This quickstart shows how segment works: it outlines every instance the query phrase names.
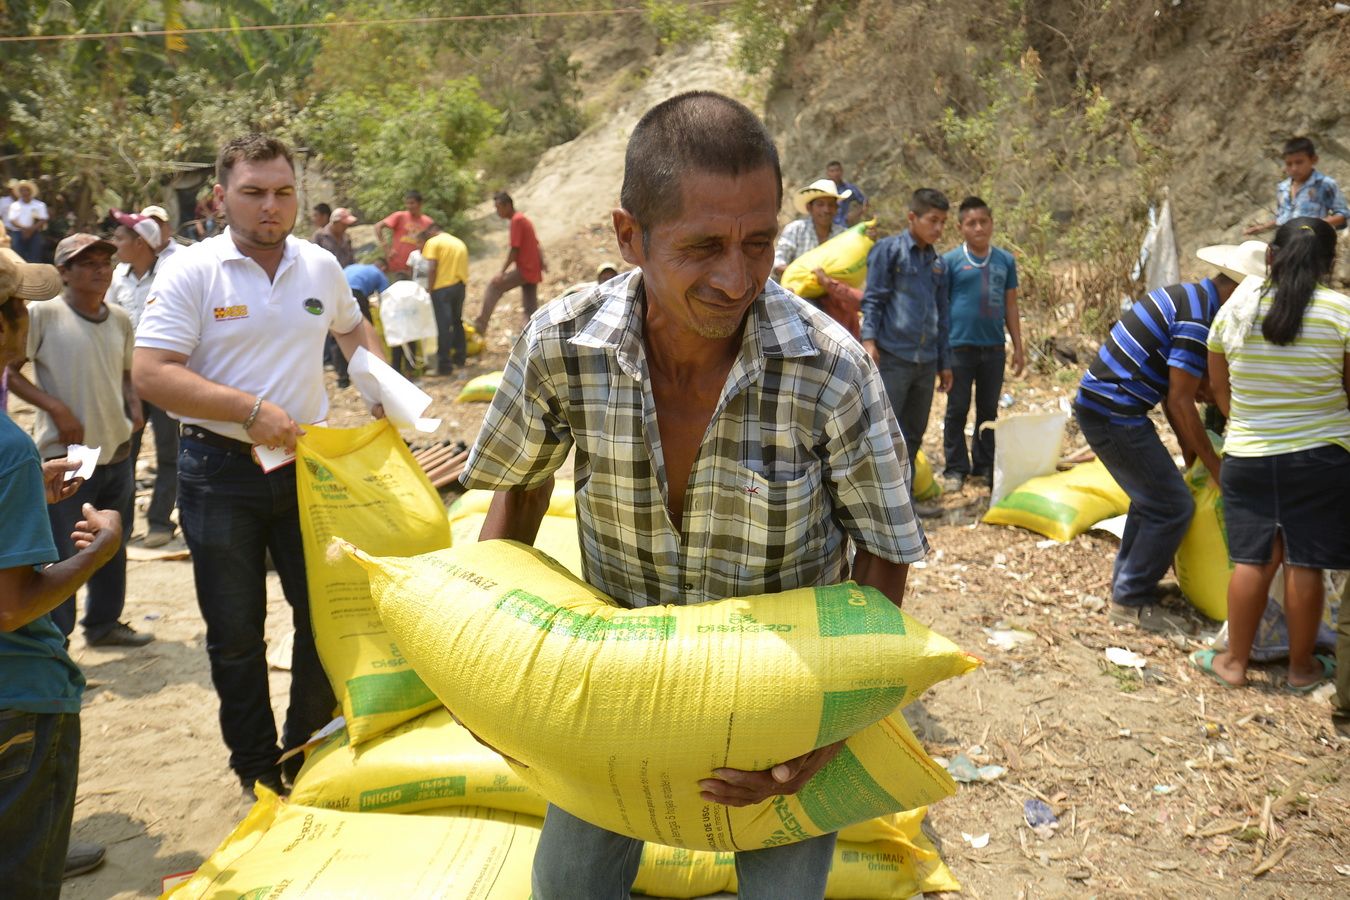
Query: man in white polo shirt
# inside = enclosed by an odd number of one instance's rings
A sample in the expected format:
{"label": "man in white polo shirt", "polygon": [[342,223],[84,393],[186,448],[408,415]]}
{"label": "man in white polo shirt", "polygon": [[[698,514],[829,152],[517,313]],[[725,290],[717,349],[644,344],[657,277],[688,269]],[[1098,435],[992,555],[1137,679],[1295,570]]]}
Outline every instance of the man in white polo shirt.
{"label": "man in white polo shirt", "polygon": [[[226,143],[219,154],[214,196],[223,207],[228,226],[224,233],[179,251],[162,263],[138,330],[132,376],[145,397],[180,419],[179,492],[180,525],[192,554],[198,602],[207,627],[207,650],[220,705],[221,732],[247,796],[258,781],[282,791],[279,754],[304,742],[331,717],[335,700],[316,653],[311,627],[293,464],[264,473],[249,453],[254,445],[293,448],[305,425],[323,420],[328,408],[321,363],[324,338],[331,331],[348,358],[362,345],[380,354],[377,338],[363,316],[334,257],[322,248],[291,236],[298,210],[292,157],[287,145],[262,134],[249,134]],[[269,549],[292,612],[295,630],[290,700],[280,748],[270,702],[264,635],[266,610],[265,557]]]}

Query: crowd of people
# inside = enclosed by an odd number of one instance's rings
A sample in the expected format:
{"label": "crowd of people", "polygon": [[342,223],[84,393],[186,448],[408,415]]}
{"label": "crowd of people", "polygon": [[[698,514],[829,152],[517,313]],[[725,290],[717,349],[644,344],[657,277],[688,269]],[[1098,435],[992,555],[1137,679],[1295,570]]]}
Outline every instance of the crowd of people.
{"label": "crowd of people", "polygon": [[[626,607],[705,601],[855,580],[902,604],[909,567],[929,552],[912,476],[936,391],[948,393],[941,454],[948,489],[990,477],[1004,370],[1024,370],[1016,255],[993,242],[994,211],[976,195],[956,205],[957,244],[942,252],[951,202],[933,187],[912,192],[904,230],[875,242],[860,289],[816,272],[825,296],[806,303],[773,280],[798,258],[867,219],[871,203],[836,160],[791,198],[800,218],[779,230],[783,180],[776,146],[761,121],[740,103],[708,91],[664,100],[643,115],[629,138],[614,237],[628,272],[608,262],[556,302],[537,308],[545,261],[531,222],[502,191],[492,199],[509,228],[509,253],[484,290],[474,328],[485,335],[500,296],[519,287],[525,322],[468,461],[462,485],[495,492],[480,539],[535,540],[559,468],[575,449],[578,536],[587,580]],[[83,585],[85,642],[137,648],[154,639],[121,620],[141,433],[153,428],[157,466],[145,543],[161,547],[180,528],[190,553],[223,739],[246,798],[260,785],[284,794],[302,759],[290,754],[331,718],[335,700],[314,646],[293,466],[261,467],[255,446],[287,447],[328,413],[324,356],[347,382],[345,363],[360,347],[384,358],[370,303],[396,280],[421,277],[436,316],[438,374],[464,366],[468,247],[427,215],[417,190],[375,226],[379,257],[357,261],[348,231],[359,219],[351,208],[314,207],[311,241],[293,236],[300,212],[291,150],[277,139],[253,133],[224,143],[209,203],[228,227],[186,248],[173,242],[164,210],[112,211],[113,239],[77,232],[56,244],[53,269],[24,256],[41,211],[22,183],[4,213],[15,249],[0,249],[0,363],[12,391],[37,409],[32,437],[0,415],[0,747],[19,739],[33,748],[16,776],[0,780],[0,881],[30,896],[58,896],[62,876],[99,864],[101,847],[69,844],[77,781],[83,677],[67,650]],[[1148,630],[1191,630],[1192,621],[1167,609],[1160,584],[1193,511],[1191,496],[1148,415],[1160,403],[1189,463],[1198,459],[1222,487],[1231,560],[1228,649],[1194,653],[1192,663],[1226,685],[1241,685],[1275,568],[1283,564],[1290,640],[1289,688],[1303,693],[1330,677],[1333,662],[1312,652],[1326,569],[1350,569],[1350,298],[1327,288],[1346,206],[1307,143],[1290,142],[1273,240],[1200,250],[1214,276],[1153,291],[1126,310],[1083,377],[1073,407],[1084,437],[1132,501],[1112,576],[1111,621]],[[533,868],[535,897],[620,896],[633,883],[642,845],[549,806]],[[822,896],[835,839],[830,836],[735,855],[738,882],[749,896]],[[840,752],[838,742],[757,772],[718,768],[698,785],[705,800],[739,807],[797,791]],[[278,573],[295,630],[288,709],[280,731],[271,710],[264,639],[267,557]],[[1211,442],[1196,407],[1211,401],[1228,419],[1222,452]],[[93,473],[70,481],[72,444],[98,450]],[[1341,659],[1336,715],[1350,721],[1350,658]]]}

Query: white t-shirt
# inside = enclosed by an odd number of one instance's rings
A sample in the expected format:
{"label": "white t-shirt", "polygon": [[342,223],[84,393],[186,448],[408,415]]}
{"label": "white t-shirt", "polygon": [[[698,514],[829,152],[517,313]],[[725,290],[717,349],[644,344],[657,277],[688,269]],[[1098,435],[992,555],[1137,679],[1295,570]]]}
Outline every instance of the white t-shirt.
{"label": "white t-shirt", "polygon": [[8,212],[14,202],[16,202],[14,197],[6,193],[0,197],[0,224],[8,229]]}
{"label": "white t-shirt", "polygon": [[32,227],[38,221],[44,221],[49,219],[48,209],[43,201],[37,199],[29,201],[15,200],[11,205],[7,213],[8,224],[15,229]]}
{"label": "white t-shirt", "polygon": [[121,307],[129,314],[134,330],[138,325],[147,300],[153,286],[158,261],[143,277],[136,276],[129,263],[118,263],[114,269],[112,281],[105,297],[105,301]]}
{"label": "white t-shirt", "polygon": [[[262,267],[238,251],[228,228],[223,233],[176,252],[162,260],[137,331],[135,346],[166,350],[187,355],[187,367],[211,381],[263,396],[303,425],[322,421],[329,408],[323,380],[323,348],[327,332],[347,333],[362,323],[361,312],[334,256],[319,246],[288,236],[276,276],[270,283]],[[231,439],[250,441],[240,423],[175,416],[185,423],[195,424]]]}

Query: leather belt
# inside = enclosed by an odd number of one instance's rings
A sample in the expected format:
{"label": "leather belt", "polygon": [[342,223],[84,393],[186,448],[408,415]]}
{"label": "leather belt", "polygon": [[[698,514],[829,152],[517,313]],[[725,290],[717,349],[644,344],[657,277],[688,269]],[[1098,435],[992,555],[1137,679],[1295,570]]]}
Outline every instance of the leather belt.
{"label": "leather belt", "polygon": [[223,436],[203,428],[194,425],[182,424],[179,429],[180,437],[212,447],[243,455],[250,455],[252,448],[252,444]]}

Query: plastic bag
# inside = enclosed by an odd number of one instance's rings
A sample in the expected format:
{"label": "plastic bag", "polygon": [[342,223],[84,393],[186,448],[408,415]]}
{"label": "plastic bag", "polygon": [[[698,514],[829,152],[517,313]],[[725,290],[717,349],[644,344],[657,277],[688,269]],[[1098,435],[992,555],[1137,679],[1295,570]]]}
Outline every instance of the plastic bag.
{"label": "plastic bag", "polygon": [[420,340],[437,338],[437,329],[430,294],[413,280],[403,280],[395,282],[379,295],[380,318],[386,344],[393,347]]}
{"label": "plastic bag", "polygon": [[1049,413],[1013,415],[983,425],[996,430],[995,457],[990,501],[991,507],[1031,478],[1055,473],[1060,455],[1068,414],[1063,411]]}

